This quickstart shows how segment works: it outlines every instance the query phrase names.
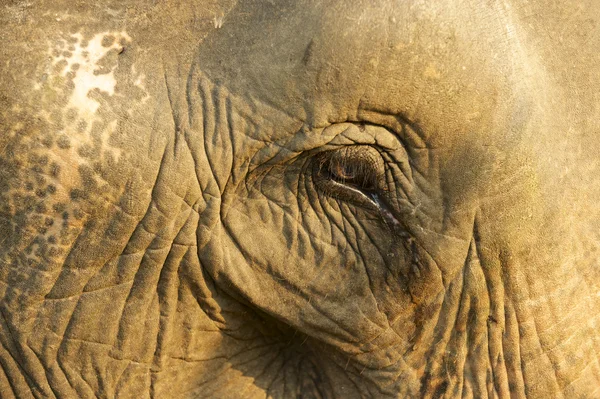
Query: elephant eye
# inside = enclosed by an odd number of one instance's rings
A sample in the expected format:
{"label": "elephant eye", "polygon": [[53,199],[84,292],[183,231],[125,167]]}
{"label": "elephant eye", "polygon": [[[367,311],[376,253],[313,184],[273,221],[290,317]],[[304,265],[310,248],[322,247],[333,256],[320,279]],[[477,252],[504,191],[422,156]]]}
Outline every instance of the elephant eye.
{"label": "elephant eye", "polygon": [[341,184],[345,184],[366,190],[375,189],[376,181],[376,174],[373,165],[369,165],[369,160],[358,158],[349,157],[348,154],[341,154],[335,151],[329,158],[325,160],[323,167],[326,167],[326,172],[329,178]]}
{"label": "elephant eye", "polygon": [[369,146],[352,146],[322,153],[317,156],[313,173],[315,182],[318,189],[328,195],[344,200],[362,205],[366,202],[375,205],[373,197],[381,188],[381,182],[383,178],[383,161],[377,150]]}

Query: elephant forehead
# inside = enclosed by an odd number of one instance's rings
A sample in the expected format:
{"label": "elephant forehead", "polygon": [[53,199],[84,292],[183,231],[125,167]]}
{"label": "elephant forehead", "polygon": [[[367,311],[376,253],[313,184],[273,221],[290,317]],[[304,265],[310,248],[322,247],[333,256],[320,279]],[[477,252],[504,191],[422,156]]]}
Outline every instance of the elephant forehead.
{"label": "elephant forehead", "polygon": [[403,113],[426,124],[429,131],[452,133],[476,130],[487,131],[489,127],[514,118],[515,109],[527,109],[526,102],[517,99],[528,98],[529,90],[522,90],[528,60],[515,36],[514,24],[507,9],[478,2],[462,2],[459,6],[445,2],[426,5],[417,2],[351,3],[332,2],[311,5],[301,2],[270,8],[267,4],[259,9],[241,5],[230,14],[226,23],[202,44],[198,60],[200,67],[210,78],[223,83],[234,93],[260,99],[315,126],[324,126],[332,122],[359,119],[356,112],[361,108],[373,108],[391,113]]}

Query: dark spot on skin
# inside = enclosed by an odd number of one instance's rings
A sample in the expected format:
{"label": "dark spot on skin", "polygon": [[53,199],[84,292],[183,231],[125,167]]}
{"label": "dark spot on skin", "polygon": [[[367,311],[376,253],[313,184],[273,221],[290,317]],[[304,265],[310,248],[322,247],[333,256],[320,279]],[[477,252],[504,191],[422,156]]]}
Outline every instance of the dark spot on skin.
{"label": "dark spot on skin", "polygon": [[115,41],[115,37],[111,35],[107,35],[103,37],[101,44],[104,47],[110,47]]}
{"label": "dark spot on skin", "polygon": [[69,213],[66,211],[65,210],[62,214],[63,221],[64,220],[68,220],[69,218]]}
{"label": "dark spot on skin", "polygon": [[75,63],[71,65],[71,69],[72,71],[76,71],[80,68],[80,64],[79,63]]}
{"label": "dark spot on skin", "polygon": [[92,191],[97,189],[97,184],[93,170],[89,166],[85,165],[81,165],[78,170],[84,187],[86,191]]}
{"label": "dark spot on skin", "polygon": [[48,218],[45,219],[45,225],[48,226],[48,227],[53,225],[54,223],[54,219],[48,217]]}
{"label": "dark spot on skin", "polygon": [[51,136],[50,135],[46,135],[42,140],[42,145],[48,148],[52,147],[53,144],[53,140]]}
{"label": "dark spot on skin", "polygon": [[50,194],[54,194],[56,192],[56,188],[55,186],[51,184],[52,185],[48,185],[47,190],[48,193]]}
{"label": "dark spot on skin", "polygon": [[[72,71],[67,74],[69,79],[64,85],[66,92],[71,92],[75,89],[75,85],[72,79],[76,76],[75,75]],[[61,102],[62,104],[66,104],[67,102],[67,98],[65,97]]]}
{"label": "dark spot on skin", "polygon": [[449,383],[447,380],[445,380],[440,383],[432,397],[437,398],[442,398],[447,391]]}
{"label": "dark spot on skin", "polygon": [[54,235],[50,235],[47,240],[48,240],[48,243],[52,244],[56,244],[57,240],[55,236]]}
{"label": "dark spot on skin", "polygon": [[126,49],[126,47],[124,46],[118,51],[118,55],[120,55],[124,53]]}
{"label": "dark spot on skin", "polygon": [[314,42],[312,39],[307,46],[304,53],[302,60],[302,62],[305,66],[306,65],[309,63],[310,59],[311,58],[314,51]]}
{"label": "dark spot on skin", "polygon": [[[90,133],[91,136],[95,145],[101,145],[103,141],[103,136],[105,135],[107,128],[107,124],[99,121],[95,121],[92,126]],[[102,115],[104,111],[102,108],[99,108],[98,115]],[[94,158],[98,158],[100,155],[99,151],[97,154],[94,154]]]}
{"label": "dark spot on skin", "polygon": [[[36,212],[40,214],[43,214],[47,212],[47,206],[42,203],[40,203],[36,205]],[[41,223],[41,219],[40,218],[39,223]]]}
{"label": "dark spot on skin", "polygon": [[85,194],[82,190],[76,189],[72,189],[70,192],[70,198],[74,201],[78,201],[81,199],[85,198]]}
{"label": "dark spot on skin", "polygon": [[[84,215],[84,214],[81,210],[77,209],[75,211],[74,209],[73,215],[75,218],[75,219],[79,220],[83,219]],[[93,221],[90,221],[90,225],[92,225],[94,224]]]}
{"label": "dark spot on skin", "polygon": [[38,201],[38,199],[34,196],[27,196],[21,199],[25,209],[25,212],[29,212],[34,209],[35,205]]}
{"label": "dark spot on skin", "polygon": [[[53,205],[52,208],[55,212],[59,213],[64,211],[66,207],[65,204],[61,203],[57,203]],[[63,214],[63,218],[65,214],[66,213],[68,217],[68,213],[66,212],[64,212]]]}
{"label": "dark spot on skin", "polygon": [[60,167],[58,164],[54,163],[53,162],[50,166],[50,175],[55,178],[57,178],[59,175],[60,171]]}
{"label": "dark spot on skin", "polygon": [[25,185],[26,190],[29,191],[33,191],[33,183],[31,182],[27,182]]}
{"label": "dark spot on skin", "polygon": [[111,169],[115,167],[116,165],[116,161],[113,155],[110,151],[104,151],[103,156],[104,159],[107,167]]}
{"label": "dark spot on skin", "polygon": [[90,145],[86,144],[85,144],[78,148],[78,153],[81,157],[88,158],[92,158],[94,155],[94,150]]}
{"label": "dark spot on skin", "polygon": [[38,174],[35,178],[36,185],[42,187],[40,186],[44,186],[46,183],[46,179],[42,174]]}
{"label": "dark spot on skin", "polygon": [[[52,112],[50,115],[50,121],[53,126],[52,126],[54,131],[57,131],[63,129],[63,112]],[[68,99],[66,96],[56,97],[55,103],[59,105],[66,102]]]}
{"label": "dark spot on skin", "polygon": [[57,140],[57,144],[59,148],[64,149],[68,149],[71,147],[69,138],[65,135],[61,135]]}
{"label": "dark spot on skin", "polygon": [[38,189],[37,191],[36,189],[36,195],[41,198],[44,198],[46,195],[46,191],[42,189]]}
{"label": "dark spot on skin", "polygon": [[74,108],[69,108],[66,113],[66,119],[70,122],[74,120],[76,118],[77,114],[77,110]]}
{"label": "dark spot on skin", "polygon": [[68,63],[65,59],[61,60],[55,64],[53,69],[55,74],[60,74],[68,64]]}
{"label": "dark spot on skin", "polygon": [[[94,162],[93,164],[93,168],[94,172],[98,174],[102,174],[104,171],[104,170],[103,166],[101,162]],[[106,153],[105,151],[105,157],[106,155],[107,151]]]}
{"label": "dark spot on skin", "polygon": [[31,225],[36,226],[38,226],[42,224],[43,220],[42,216],[38,214],[33,214],[30,219]]}
{"label": "dark spot on skin", "polygon": [[79,121],[77,125],[77,131],[78,133],[82,133],[86,130],[87,126],[87,122],[83,119]]}
{"label": "dark spot on skin", "polygon": [[[54,247],[49,247],[47,251],[47,257],[53,258],[59,255],[61,251],[58,249]],[[54,241],[52,244],[53,244],[56,242]]]}
{"label": "dark spot on skin", "polygon": [[61,54],[66,58],[70,58],[72,55],[72,53],[68,51],[65,51]]}

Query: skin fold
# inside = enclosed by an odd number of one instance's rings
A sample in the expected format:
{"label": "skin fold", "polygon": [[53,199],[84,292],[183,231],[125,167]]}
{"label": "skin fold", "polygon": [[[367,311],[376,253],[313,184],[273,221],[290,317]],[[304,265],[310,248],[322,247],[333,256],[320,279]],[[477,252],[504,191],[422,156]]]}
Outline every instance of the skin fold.
{"label": "skin fold", "polygon": [[139,2],[7,2],[0,13],[0,248],[0,396],[4,398],[380,398],[411,397],[590,398],[600,396],[600,272],[598,261],[600,206],[598,121],[600,98],[598,4],[590,0],[557,4],[540,1],[249,1]]}

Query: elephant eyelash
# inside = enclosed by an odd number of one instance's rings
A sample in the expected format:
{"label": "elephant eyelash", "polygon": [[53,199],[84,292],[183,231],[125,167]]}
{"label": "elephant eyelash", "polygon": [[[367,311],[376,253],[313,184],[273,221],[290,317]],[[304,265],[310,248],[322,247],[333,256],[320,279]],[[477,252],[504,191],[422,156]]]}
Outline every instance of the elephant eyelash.
{"label": "elephant eyelash", "polygon": [[320,172],[325,174],[330,180],[337,182],[341,184],[357,188],[363,190],[376,190],[377,179],[376,172],[371,166],[367,165],[363,162],[358,162],[353,160],[343,159],[334,157],[320,165]]}
{"label": "elephant eyelash", "polygon": [[366,151],[356,146],[352,148],[344,148],[321,153],[316,156],[313,169],[313,179],[318,190],[327,196],[368,208],[379,208],[378,193],[384,192],[381,182],[382,177],[373,158],[365,155]]}
{"label": "elephant eyelash", "polygon": [[401,237],[407,236],[405,227],[395,215],[387,200],[389,194],[385,180],[385,165],[379,152],[372,147],[364,146],[353,146],[321,153],[316,156],[313,165],[313,180],[317,189],[324,195],[345,203],[350,203],[377,213],[391,232]]}

